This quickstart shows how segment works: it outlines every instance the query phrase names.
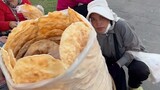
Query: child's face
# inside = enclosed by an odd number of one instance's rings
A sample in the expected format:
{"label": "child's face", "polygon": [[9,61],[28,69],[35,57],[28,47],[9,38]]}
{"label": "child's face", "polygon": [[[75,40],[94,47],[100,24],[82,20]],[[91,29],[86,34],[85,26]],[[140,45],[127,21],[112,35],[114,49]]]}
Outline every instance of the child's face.
{"label": "child's face", "polygon": [[95,29],[97,33],[104,34],[104,32],[106,32],[107,27],[110,22],[108,19],[96,13],[92,13],[90,16],[91,23]]}

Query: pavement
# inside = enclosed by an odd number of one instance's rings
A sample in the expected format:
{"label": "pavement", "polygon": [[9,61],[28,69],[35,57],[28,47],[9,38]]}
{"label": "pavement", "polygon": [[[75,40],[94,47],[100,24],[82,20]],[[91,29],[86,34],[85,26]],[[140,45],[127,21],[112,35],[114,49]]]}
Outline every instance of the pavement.
{"label": "pavement", "polygon": [[[125,19],[131,24],[134,26],[137,33],[140,38],[145,46],[147,51],[152,53],[156,53],[160,54],[160,4],[160,0],[107,0],[108,3],[110,8],[119,16]],[[160,90],[160,83],[154,84],[153,85],[150,81],[146,80],[142,85],[144,89],[145,90]]]}

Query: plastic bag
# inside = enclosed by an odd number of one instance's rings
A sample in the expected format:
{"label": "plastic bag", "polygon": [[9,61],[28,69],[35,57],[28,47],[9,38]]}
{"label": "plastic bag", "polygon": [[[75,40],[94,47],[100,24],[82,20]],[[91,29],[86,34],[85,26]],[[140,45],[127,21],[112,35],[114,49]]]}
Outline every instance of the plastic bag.
{"label": "plastic bag", "polygon": [[[102,55],[101,50],[96,37],[96,33],[92,26],[92,28],[93,29],[90,33],[89,39],[84,49],[80,54],[74,61],[74,62],[66,72],[62,75],[58,76],[59,77],[49,79],[34,83],[22,84],[15,84],[12,80],[3,62],[2,58],[0,58],[0,65],[5,76],[7,80],[7,83],[10,89],[11,90],[113,90],[113,86],[114,86],[112,79],[108,71],[105,61],[104,57]],[[81,17],[85,19],[83,20],[90,25],[88,21],[83,17]],[[64,13],[66,13],[65,11]]]}
{"label": "plastic bag", "polygon": [[67,71],[67,72],[62,75],[55,78],[50,79],[35,83],[25,84],[18,85],[14,84],[8,72],[7,71],[5,66],[2,60],[0,60],[0,64],[4,74],[8,82],[9,87],[13,88],[10,90],[83,90],[112,90],[112,80],[107,69],[107,67],[105,63],[105,61],[101,53],[100,48],[93,32],[92,31],[90,38],[90,42],[89,40],[88,44],[82,53],[77,57],[75,61],[72,65]]}
{"label": "plastic bag", "polygon": [[160,54],[153,53],[139,52],[133,51],[129,51],[129,53],[130,53],[134,56],[136,60],[139,60],[145,63],[149,68],[151,73],[149,77],[149,81],[150,79],[153,84],[160,82],[160,76],[159,78],[160,74]]}

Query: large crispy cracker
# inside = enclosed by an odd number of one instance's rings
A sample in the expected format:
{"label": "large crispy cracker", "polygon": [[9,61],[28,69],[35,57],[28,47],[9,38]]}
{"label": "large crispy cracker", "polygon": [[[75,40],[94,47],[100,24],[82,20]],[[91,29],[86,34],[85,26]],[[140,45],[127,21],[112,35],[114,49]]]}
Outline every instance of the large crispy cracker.
{"label": "large crispy cracker", "polygon": [[84,48],[86,45],[88,40],[90,29],[89,27],[85,26],[86,25],[82,22],[77,22],[73,23],[68,27],[66,29],[63,33],[61,38],[60,45],[60,56],[63,62],[64,62],[69,65],[71,65],[74,61],[76,58]]}
{"label": "large crispy cracker", "polygon": [[19,59],[23,57],[27,51],[30,45],[36,41],[35,37],[34,39],[31,40],[26,42],[18,52],[16,56],[16,59]]}
{"label": "large crispy cracker", "polygon": [[69,21],[69,17],[61,12],[56,11],[51,13],[50,14],[49,12],[47,16],[42,17],[38,19],[38,25],[40,32],[42,28],[42,30],[44,30],[44,26],[45,27],[50,29],[46,29],[46,32],[48,30],[55,29],[59,29],[64,30],[67,26],[71,24]]}
{"label": "large crispy cracker", "polygon": [[[32,39],[37,37],[38,28],[33,26],[30,27],[26,29],[28,30],[26,30],[22,33],[24,34],[19,35],[18,37],[18,34],[16,39],[15,37],[15,40],[12,44],[14,56],[15,55],[16,57],[18,52],[21,48],[27,41],[32,40]],[[18,38],[20,39],[17,39]]]}
{"label": "large crispy cracker", "polygon": [[45,54],[41,55],[35,55],[22,58],[18,60],[15,67],[14,66],[14,70],[13,81],[16,83],[31,83],[39,81],[46,79],[53,78],[61,74],[63,74],[66,68],[65,66],[60,60],[56,59],[49,55]]}
{"label": "large crispy cracker", "polygon": [[47,54],[51,55],[55,58],[58,58],[59,60],[59,45],[56,43],[50,40],[46,39],[42,39],[42,40],[37,41],[30,45],[24,56],[38,55],[43,54]]}
{"label": "large crispy cracker", "polygon": [[[64,72],[64,68],[65,67],[63,64],[67,65],[67,67],[71,65],[74,61],[77,56],[79,55],[86,45],[88,38],[90,30],[86,22],[82,19],[80,15],[71,9],[68,9],[68,14],[65,14],[60,11],[57,11],[50,13],[47,15],[35,20],[29,20],[22,22],[15,28],[13,30],[9,36],[6,44],[3,48],[7,51],[2,53],[4,53],[4,61],[6,61],[6,65],[15,83],[24,83],[35,82],[50,78],[55,77],[63,73]],[[60,57],[56,57],[56,53],[57,54],[59,55],[58,51],[58,45],[60,41]],[[37,50],[43,53],[35,53],[36,49]],[[62,62],[58,60],[54,59],[57,58],[61,58]],[[43,68],[39,68],[44,66],[43,65],[47,65]],[[53,62],[56,62],[56,66],[55,63],[53,66]],[[45,54],[51,54],[49,55],[43,55]],[[16,60],[14,56],[16,56]],[[41,64],[36,64],[39,63]]]}
{"label": "large crispy cracker", "polygon": [[89,26],[84,19],[86,17],[84,17],[72,9],[70,8],[68,8],[69,21],[70,23],[79,22],[84,22],[84,24],[88,27]]}
{"label": "large crispy cracker", "polygon": [[8,50],[10,48],[11,49],[15,48],[14,47],[13,43],[18,41],[15,41],[21,38],[19,38],[25,31],[25,29],[26,31],[29,26],[33,26],[36,25],[36,21],[32,20],[25,20],[27,21],[23,21],[19,23],[17,27],[13,29],[9,35],[6,43],[5,44],[4,49]]}
{"label": "large crispy cracker", "polygon": [[30,19],[35,19],[40,17],[44,15],[42,11],[41,11],[36,7],[32,5],[27,4],[24,4],[20,5],[16,8],[19,10],[16,10],[20,13],[22,13],[25,18],[29,20]]}
{"label": "large crispy cracker", "polygon": [[13,63],[11,60],[10,56],[6,50],[2,48],[0,48],[2,53],[2,57],[5,65],[8,70],[8,71],[12,78],[13,72],[13,65],[12,67]]}

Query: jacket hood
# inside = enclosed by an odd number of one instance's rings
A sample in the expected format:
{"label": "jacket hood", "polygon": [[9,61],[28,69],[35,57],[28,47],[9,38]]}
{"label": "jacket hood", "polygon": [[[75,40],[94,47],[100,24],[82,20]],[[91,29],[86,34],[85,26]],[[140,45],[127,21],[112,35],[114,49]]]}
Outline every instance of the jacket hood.
{"label": "jacket hood", "polygon": [[104,0],[95,0],[91,2],[88,4],[88,13],[87,18],[88,20],[91,13],[96,13],[110,20],[114,20],[114,18],[112,12],[108,6],[108,3]]}
{"label": "jacket hood", "polygon": [[121,18],[119,17],[118,17],[116,13],[115,13],[110,9],[106,0],[95,0],[93,1],[88,4],[88,8],[86,9],[88,9],[88,13],[86,18],[89,19],[89,18],[92,13],[96,13],[112,21],[118,22],[117,21]]}

